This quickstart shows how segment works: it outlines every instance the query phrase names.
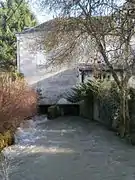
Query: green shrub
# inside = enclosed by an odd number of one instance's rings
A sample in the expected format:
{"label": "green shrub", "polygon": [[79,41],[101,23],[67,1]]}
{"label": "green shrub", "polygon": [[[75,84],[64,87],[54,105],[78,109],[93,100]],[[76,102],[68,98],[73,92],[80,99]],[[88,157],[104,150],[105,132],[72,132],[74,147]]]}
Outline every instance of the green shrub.
{"label": "green shrub", "polygon": [[78,102],[82,100],[87,100],[85,99],[92,100],[90,99],[94,96],[92,95],[97,96],[98,94],[100,83],[99,81],[94,82],[90,80],[86,83],[83,83],[73,88],[72,87],[72,91],[67,93],[66,97],[68,101],[73,102]]}
{"label": "green shrub", "polygon": [[[97,80],[93,82],[94,81],[89,80],[88,82],[81,84],[72,89],[72,92],[71,92],[67,94],[67,99],[72,102],[84,101],[82,105],[81,103],[81,115],[83,110],[83,115],[84,113],[86,117],[90,117],[93,115],[92,110],[93,112],[93,108],[90,106],[93,106],[94,100],[97,100],[99,108],[100,116],[100,120],[105,124],[110,127],[114,124],[114,121],[119,121],[118,113],[119,109],[119,100],[120,100],[119,96],[119,92],[115,82],[109,81],[103,81]],[[115,124],[119,124],[117,123],[115,122]]]}

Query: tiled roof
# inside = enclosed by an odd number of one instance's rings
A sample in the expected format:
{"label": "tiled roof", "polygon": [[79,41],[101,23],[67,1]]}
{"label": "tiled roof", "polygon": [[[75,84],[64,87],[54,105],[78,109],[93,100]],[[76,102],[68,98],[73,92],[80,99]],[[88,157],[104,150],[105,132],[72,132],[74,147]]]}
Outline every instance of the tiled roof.
{"label": "tiled roof", "polygon": [[[41,24],[31,28],[29,28],[19,33],[16,34],[25,34],[41,31],[50,31],[58,29],[56,28],[62,28],[60,27],[64,28],[65,32],[67,29],[67,31],[73,29],[71,30],[76,29],[78,29],[78,27],[82,28],[82,26],[80,22],[80,20],[83,21],[87,21],[84,19],[71,17],[69,18],[55,18],[51,20],[45,22]],[[104,30],[108,21],[109,22],[110,22],[110,18],[112,17],[104,16],[106,17],[92,17],[93,23],[98,27],[96,28],[100,30],[100,29],[104,27]],[[100,22],[102,23],[99,23]]]}
{"label": "tiled roof", "polygon": [[[92,64],[82,63],[81,65],[80,63],[78,67],[79,71],[93,71],[95,69],[105,71],[110,71],[110,69],[104,64]],[[115,71],[119,71],[123,70],[123,67],[119,65],[120,66],[116,65],[115,64],[114,69]]]}
{"label": "tiled roof", "polygon": [[27,29],[19,33],[15,33],[18,34],[27,34],[36,32],[41,31],[48,31],[53,28],[54,28],[55,24],[55,20],[53,19],[54,20],[50,20],[45,22],[41,24],[31,28],[27,28]]}

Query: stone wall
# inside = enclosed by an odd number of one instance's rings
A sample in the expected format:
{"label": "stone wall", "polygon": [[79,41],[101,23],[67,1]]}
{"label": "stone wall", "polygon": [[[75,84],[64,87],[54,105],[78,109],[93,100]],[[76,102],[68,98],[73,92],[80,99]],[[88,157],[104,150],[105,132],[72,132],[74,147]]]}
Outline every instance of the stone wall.
{"label": "stone wall", "polygon": [[93,104],[94,106],[94,101],[93,100],[91,101],[84,100],[80,102],[80,116],[93,120],[94,118],[94,107]]}
{"label": "stone wall", "polygon": [[68,64],[62,64],[58,66],[54,66],[54,65],[47,67],[46,65],[47,59],[46,61],[47,55],[45,54],[43,41],[45,37],[45,33],[40,32],[40,33],[35,32],[37,33],[23,34],[18,34],[17,37],[17,42],[18,49],[17,47],[18,55],[17,61],[18,67],[18,71],[24,74],[24,76],[29,85],[35,89],[35,90],[40,89],[42,93],[42,98],[39,103],[42,104],[51,104],[56,103],[58,99],[62,97],[68,91],[79,82],[78,73],[76,63],[73,62],[72,64],[66,63]]}
{"label": "stone wall", "polygon": [[109,128],[111,128],[112,124],[112,117],[111,117],[113,109],[112,109],[111,105],[106,102],[107,103],[103,103],[98,99],[95,98],[97,97],[93,97],[93,100],[89,101],[86,100],[81,102],[80,105],[80,116],[99,122],[102,124],[103,124]]}
{"label": "stone wall", "polygon": [[[108,128],[111,129],[116,130],[117,128],[118,123],[116,118],[113,116],[116,116],[117,110],[117,106],[115,107],[113,106],[109,103],[107,101],[103,103],[99,100],[98,100],[94,97],[93,101],[85,102],[87,101],[82,101],[80,104],[80,116],[96,121],[104,125]],[[129,113],[131,120],[131,133],[135,134],[135,99],[131,100],[129,100]]]}

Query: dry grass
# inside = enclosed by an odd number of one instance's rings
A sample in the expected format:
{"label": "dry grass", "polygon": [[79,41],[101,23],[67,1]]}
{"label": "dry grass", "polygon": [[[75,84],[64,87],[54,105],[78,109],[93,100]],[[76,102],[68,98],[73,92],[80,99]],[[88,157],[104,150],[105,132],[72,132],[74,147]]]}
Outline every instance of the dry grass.
{"label": "dry grass", "polygon": [[3,74],[5,75],[0,75],[0,133],[2,133],[8,130],[14,131],[20,124],[23,120],[34,115],[36,112],[37,96],[35,92],[29,88],[24,80],[19,78],[12,82],[11,77],[10,75],[6,74],[7,75]]}

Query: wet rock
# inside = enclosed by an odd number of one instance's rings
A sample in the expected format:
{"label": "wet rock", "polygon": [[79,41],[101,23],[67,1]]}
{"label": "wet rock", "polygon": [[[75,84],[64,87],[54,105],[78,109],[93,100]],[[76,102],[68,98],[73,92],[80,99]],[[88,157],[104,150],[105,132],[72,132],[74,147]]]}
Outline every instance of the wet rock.
{"label": "wet rock", "polygon": [[115,117],[112,121],[111,130],[116,131],[117,131],[119,123],[118,119],[115,119]]}
{"label": "wet rock", "polygon": [[61,100],[60,98],[58,102],[57,100],[57,106],[59,107],[60,113],[61,116],[70,115],[79,115],[79,111],[80,107],[79,109],[79,104],[70,102],[66,99],[65,98],[61,98]]}
{"label": "wet rock", "polygon": [[131,133],[129,140],[132,145],[135,145],[135,133],[133,133],[132,135]]}
{"label": "wet rock", "polygon": [[57,118],[60,114],[60,110],[58,106],[56,105],[52,106],[51,105],[48,109],[48,111],[47,115],[48,119],[53,119]]}

